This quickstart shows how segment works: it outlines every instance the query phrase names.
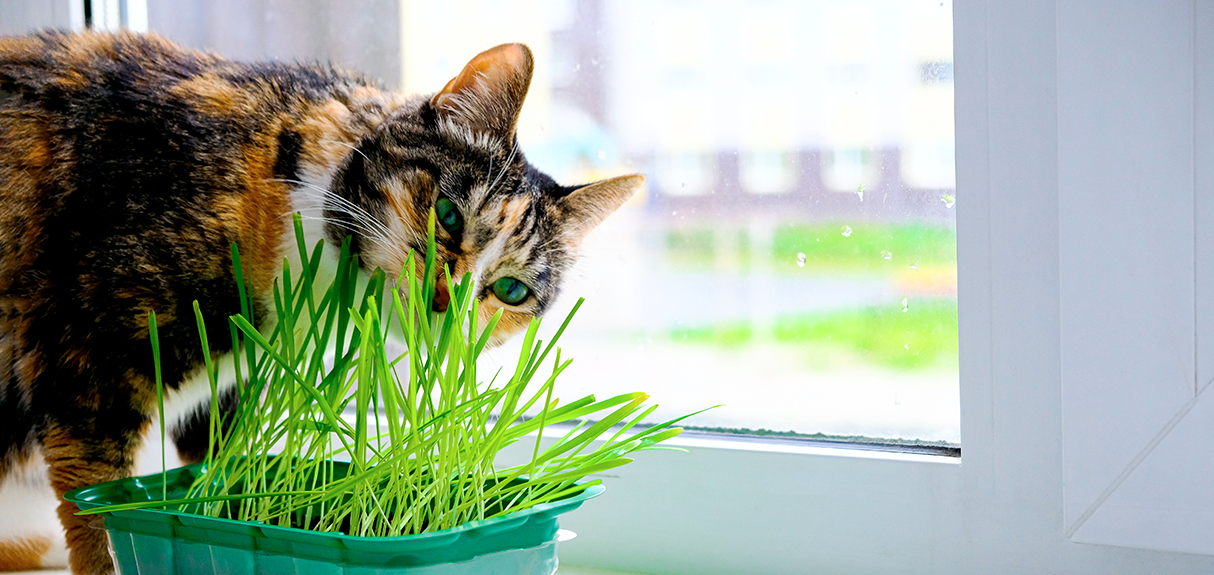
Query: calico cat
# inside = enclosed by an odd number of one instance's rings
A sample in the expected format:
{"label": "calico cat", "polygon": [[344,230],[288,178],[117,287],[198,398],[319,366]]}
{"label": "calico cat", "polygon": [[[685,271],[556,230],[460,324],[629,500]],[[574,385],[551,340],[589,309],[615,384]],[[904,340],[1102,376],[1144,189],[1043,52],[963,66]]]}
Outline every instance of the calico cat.
{"label": "calico cat", "polygon": [[[54,533],[29,531],[53,500],[75,574],[110,572],[103,534],[60,497],[73,488],[129,476],[142,436],[157,416],[146,316],[157,313],[163,369],[175,420],[209,395],[191,305],[199,300],[210,333],[227,333],[227,317],[239,311],[230,246],[237,243],[262,323],[273,321],[271,292],[285,257],[296,260],[290,214],[302,212],[309,241],[324,238],[330,256],[348,235],[365,268],[399,273],[409,250],[424,250],[426,216],[433,207],[439,220],[438,255],[455,277],[471,272],[484,321],[498,309],[505,309],[492,340],[500,343],[553,303],[584,235],[633,195],[644,179],[634,174],[574,188],[561,186],[529,164],[517,146],[516,125],[534,67],[530,51],[521,44],[502,45],[479,54],[438,93],[414,98],[384,91],[366,78],[321,65],[244,64],[185,49],[153,35],[48,32],[32,36],[0,38],[0,506],[0,562],[0,571],[54,563]],[[447,288],[440,275],[435,310],[446,308]],[[181,449],[185,462],[200,458],[196,450]]]}

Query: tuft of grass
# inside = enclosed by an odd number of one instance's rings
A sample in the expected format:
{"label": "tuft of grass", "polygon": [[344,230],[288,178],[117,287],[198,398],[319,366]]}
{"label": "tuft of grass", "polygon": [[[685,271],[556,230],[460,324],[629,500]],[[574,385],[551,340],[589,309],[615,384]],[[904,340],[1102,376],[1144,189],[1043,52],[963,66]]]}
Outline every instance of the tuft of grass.
{"label": "tuft of grass", "polygon": [[[457,283],[444,269],[452,297],[446,314],[431,315],[436,262],[433,212],[423,273],[417,276],[412,254],[395,289],[387,290],[385,274],[379,270],[361,282],[358,261],[346,242],[339,253],[336,276],[326,289],[315,290],[324,244],[307,251],[298,215],[294,223],[303,270],[293,270],[284,262],[282,282],[273,289],[277,322],[263,334],[255,328],[235,246],[232,251],[243,313],[232,317],[229,334],[238,357],[233,371],[239,386],[239,407],[229,430],[212,424],[209,456],[187,497],[95,508],[83,513],[100,513],[139,508],[171,507],[192,513],[359,536],[395,536],[431,532],[498,516],[567,497],[601,481],[584,478],[630,463],[632,452],[649,449],[679,434],[681,417],[653,425],[637,425],[655,410],[644,393],[628,393],[601,400],[591,395],[565,402],[555,394],[555,381],[570,364],[556,344],[580,305],[580,300],[549,342],[538,340],[539,319],[531,321],[514,371],[481,381],[476,363],[503,311],[479,326],[480,309],[467,274]],[[194,305],[212,391],[212,423],[221,420],[217,404],[219,372],[212,360],[201,309]],[[497,453],[518,441],[533,442],[531,460],[515,467],[497,468]],[[403,332],[406,353],[389,358],[384,344],[389,330]],[[548,446],[540,442],[545,430],[557,425],[568,431]],[[350,461],[347,473],[338,472],[333,461]],[[338,416],[349,409],[359,415],[351,422]]]}

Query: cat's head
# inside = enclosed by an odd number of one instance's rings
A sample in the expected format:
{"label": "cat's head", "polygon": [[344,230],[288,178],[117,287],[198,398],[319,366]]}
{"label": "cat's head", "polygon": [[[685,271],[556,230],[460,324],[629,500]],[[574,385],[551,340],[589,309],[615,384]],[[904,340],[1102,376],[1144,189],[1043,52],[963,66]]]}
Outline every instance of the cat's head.
{"label": "cat's head", "polygon": [[[629,199],[644,184],[642,175],[624,176],[581,186],[562,186],[527,162],[517,143],[516,126],[534,67],[530,50],[522,44],[505,44],[479,54],[436,95],[415,100],[365,136],[335,174],[332,188],[349,202],[332,201],[325,207],[332,237],[352,232],[353,243],[367,268],[382,267],[391,277],[403,269],[408,251],[425,254],[427,215],[433,207],[437,216],[436,236],[439,268],[446,264],[455,280],[470,272],[480,304],[482,326],[499,309],[505,309],[491,341],[494,345],[525,329],[531,318],[543,314],[556,298],[586,234]],[[436,308],[446,309],[449,291],[441,271],[435,296]],[[421,272],[421,258],[416,258],[416,271]]]}

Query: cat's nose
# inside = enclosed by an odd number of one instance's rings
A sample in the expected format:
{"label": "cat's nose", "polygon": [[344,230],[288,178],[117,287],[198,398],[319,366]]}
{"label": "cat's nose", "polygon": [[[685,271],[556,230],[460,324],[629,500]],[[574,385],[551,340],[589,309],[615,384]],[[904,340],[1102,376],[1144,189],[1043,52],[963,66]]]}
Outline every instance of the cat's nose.
{"label": "cat's nose", "polygon": [[445,280],[439,279],[435,285],[435,292],[432,306],[432,310],[436,312],[445,312],[449,306],[450,298],[449,292]]}

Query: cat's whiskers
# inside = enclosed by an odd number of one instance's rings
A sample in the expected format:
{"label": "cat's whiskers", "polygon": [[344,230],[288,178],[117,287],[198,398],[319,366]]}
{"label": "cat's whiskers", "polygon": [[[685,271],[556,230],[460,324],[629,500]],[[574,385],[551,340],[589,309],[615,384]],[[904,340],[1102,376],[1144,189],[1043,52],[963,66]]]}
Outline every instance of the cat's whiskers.
{"label": "cat's whiskers", "polygon": [[320,216],[315,216],[303,215],[301,212],[301,219],[326,223],[354,232],[358,232],[363,234],[362,239],[380,247],[403,261],[407,261],[407,254],[396,244],[369,233],[348,221]]}
{"label": "cat's whiskers", "polygon": [[305,219],[330,223],[337,225],[345,229],[362,234],[366,239],[397,256],[402,256],[402,251],[399,244],[403,241],[394,233],[353,203],[326,189],[306,182],[296,182],[302,185],[320,192],[323,198],[327,197],[337,201],[331,203],[322,201],[320,206],[306,207],[300,207],[295,210],[301,213],[309,211],[331,211],[351,216],[350,222],[329,218],[306,216]]}
{"label": "cat's whiskers", "polygon": [[564,235],[557,234],[540,244],[535,247],[533,251],[537,251],[546,248],[550,245],[554,243],[565,239]]}
{"label": "cat's whiskers", "polygon": [[350,207],[361,212],[365,217],[370,218],[370,215],[361,210],[361,208],[337,194],[326,188],[309,182],[294,179],[283,178],[279,179],[269,179],[265,181],[291,183],[303,186],[318,192],[339,202],[345,202]]}
{"label": "cat's whiskers", "polygon": [[366,240],[397,256],[401,253],[399,242],[391,240],[384,232],[386,231],[371,225],[377,223],[347,209],[342,206],[323,205],[312,207],[301,207],[296,210],[301,213],[318,211],[322,213],[329,211],[349,215],[351,220],[341,220],[334,218],[328,218],[312,216],[305,216],[304,219],[315,221],[321,221],[334,224],[350,231],[359,233]]}
{"label": "cat's whiskers", "polygon": [[[396,240],[402,242],[406,241],[392,230],[388,228],[356,204],[336,193],[323,187],[303,181],[291,179],[272,179],[268,181],[292,183],[310,188],[321,193],[323,198],[330,199],[343,209],[337,211],[348,214],[368,227],[377,229],[379,234],[388,240]],[[327,201],[324,205],[331,205]]]}
{"label": "cat's whiskers", "polygon": [[366,161],[370,162],[371,161],[369,157],[359,149],[355,146],[348,143],[330,139],[323,139],[318,141],[321,143],[331,143],[340,145],[349,148],[363,157]]}
{"label": "cat's whiskers", "polygon": [[[415,246],[424,245],[424,239],[417,233],[410,230],[405,231],[412,236],[411,240],[403,238],[397,233],[376,219],[371,217],[363,210],[348,200],[328,191],[337,204],[328,204],[324,209],[346,214],[359,224],[367,228],[364,233],[373,234],[380,239],[379,245],[403,261],[407,258],[407,248],[411,249]],[[374,228],[370,228],[367,224],[374,224]]]}
{"label": "cat's whiskers", "polygon": [[372,216],[361,207],[340,195],[327,190],[321,190],[323,196],[332,202],[324,204],[328,207],[341,213],[345,213],[377,229],[387,239],[394,239],[398,241],[406,241],[377,219]]}
{"label": "cat's whiskers", "polygon": [[313,216],[304,214],[303,212],[317,210],[321,208],[307,208],[299,210],[303,220],[318,221],[331,224],[353,232],[361,233],[361,238],[377,245],[387,250],[395,250],[394,244],[382,238],[378,234],[359,225],[355,222],[333,218],[329,218],[321,216]]}
{"label": "cat's whiskers", "polygon": [[495,188],[509,170],[509,168],[518,150],[518,144],[517,139],[498,177],[488,187],[486,193],[491,194]]}
{"label": "cat's whiskers", "polygon": [[307,207],[294,210],[302,215],[306,219],[317,221],[322,221],[336,224],[340,223],[344,228],[359,232],[365,236],[370,240],[378,242],[389,242],[377,230],[367,227],[356,219],[350,220],[345,220],[321,216],[315,216],[303,215],[309,212],[318,212],[335,211],[339,213],[346,213],[340,210],[333,210],[329,208],[321,207]]}

